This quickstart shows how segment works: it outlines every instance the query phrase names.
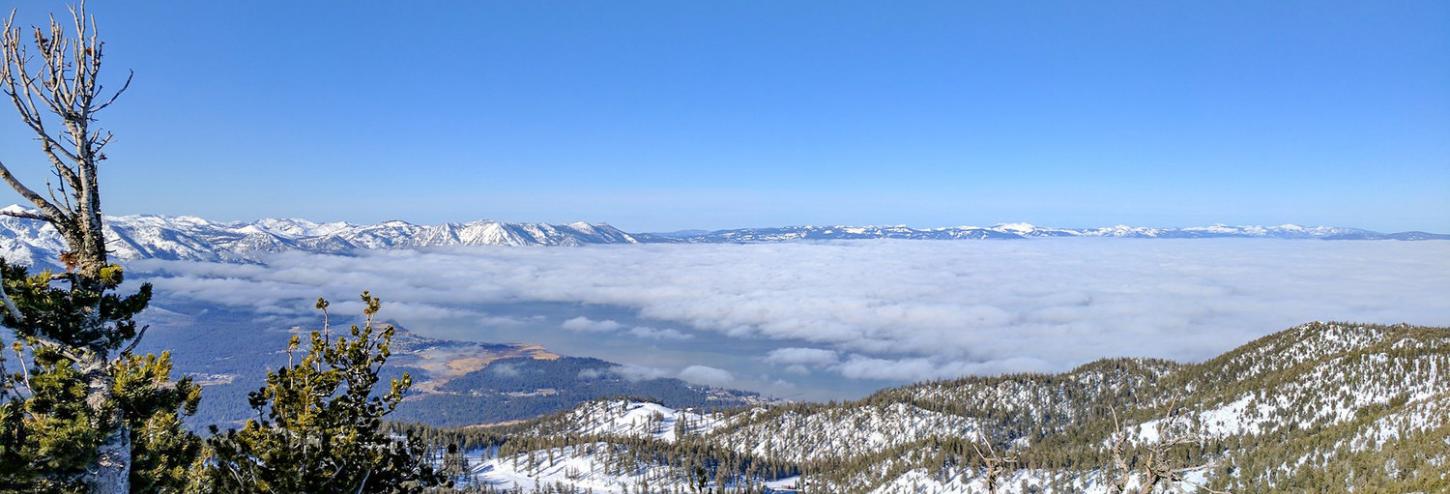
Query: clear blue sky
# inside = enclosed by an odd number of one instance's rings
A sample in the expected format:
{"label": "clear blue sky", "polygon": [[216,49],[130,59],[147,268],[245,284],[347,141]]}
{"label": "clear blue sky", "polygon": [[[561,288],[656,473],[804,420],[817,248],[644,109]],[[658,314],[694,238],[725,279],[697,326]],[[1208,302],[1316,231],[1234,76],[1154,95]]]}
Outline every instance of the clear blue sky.
{"label": "clear blue sky", "polygon": [[[813,223],[948,225],[1025,221],[1058,226],[1301,223],[1450,232],[1450,2],[624,2],[91,2],[108,42],[110,74],[136,70],[134,87],[101,121],[118,134],[105,175],[108,213],[194,214],[223,220],[292,215],[322,220],[436,222],[488,218],[522,221],[603,220],[633,231]],[[41,179],[39,153],[13,119],[0,116],[0,159]],[[61,2],[19,2],[20,18],[29,25]]]}

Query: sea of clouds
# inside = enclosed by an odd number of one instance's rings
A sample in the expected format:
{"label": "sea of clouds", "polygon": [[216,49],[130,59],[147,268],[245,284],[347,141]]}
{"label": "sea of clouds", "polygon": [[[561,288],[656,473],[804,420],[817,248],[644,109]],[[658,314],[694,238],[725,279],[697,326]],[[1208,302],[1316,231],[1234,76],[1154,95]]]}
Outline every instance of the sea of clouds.
{"label": "sea of clouds", "polygon": [[683,366],[673,374],[700,383],[730,385],[733,370],[767,367],[780,376],[828,375],[841,379],[897,382],[1016,371],[1061,371],[1104,356],[1146,356],[1191,361],[1208,358],[1259,337],[1308,320],[1332,320],[1450,326],[1450,242],[1365,241],[1040,239],[1020,241],[857,241],[809,243],[597,246],[574,248],[471,248],[370,251],[351,256],[283,253],[259,265],[150,260],[131,263],[165,295],[246,308],[281,316],[300,313],[318,293],[351,296],[363,287],[385,295],[387,316],[405,324],[461,319],[496,325],[524,322],[477,309],[483,304],[546,302],[606,306],[625,310],[645,325],[581,316],[564,317],[552,330],[687,344],[754,341],[733,365]]}

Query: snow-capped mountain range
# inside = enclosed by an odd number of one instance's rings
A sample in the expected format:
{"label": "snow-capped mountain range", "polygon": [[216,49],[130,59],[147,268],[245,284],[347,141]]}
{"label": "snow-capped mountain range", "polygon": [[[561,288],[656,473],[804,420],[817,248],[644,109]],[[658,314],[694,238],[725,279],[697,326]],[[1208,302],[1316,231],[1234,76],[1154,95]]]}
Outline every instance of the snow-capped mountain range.
{"label": "snow-capped mountain range", "polygon": [[1393,233],[1383,233],[1357,228],[1317,226],[1309,227],[1289,224],[1276,226],[1232,226],[1220,225],[1178,228],[1119,226],[1091,228],[1064,228],[1044,227],[1023,223],[1009,223],[988,227],[966,226],[931,228],[915,228],[904,226],[799,226],[737,229],[703,232],[697,231],[635,235],[641,241],[666,241],[700,243],[723,242],[760,242],[800,240],[873,239],[917,239],[940,240],[967,239],[1012,239],[1056,237],[1160,238],[1164,239],[1227,238],[1323,239],[1328,240],[1417,240],[1450,239],[1450,235],[1414,231]]}
{"label": "snow-capped mountain range", "polygon": [[[106,217],[108,247],[114,255],[123,260],[150,258],[226,262],[255,262],[270,254],[292,250],[322,253],[344,253],[361,249],[415,248],[454,246],[498,246],[612,244],[626,244],[640,242],[631,235],[606,224],[573,223],[566,225],[503,222],[484,220],[433,225],[418,225],[402,221],[363,225],[341,222],[321,223],[300,219],[264,219],[251,222],[219,222],[191,216],[132,215]],[[0,256],[14,262],[51,262],[66,245],[52,226],[37,220],[0,215]],[[12,205],[3,210],[24,211],[22,207]]]}
{"label": "snow-capped mountain range", "polygon": [[[735,243],[807,240],[886,239],[1015,239],[1053,237],[1172,238],[1256,238],[1354,240],[1423,240],[1450,239],[1450,235],[1416,232],[1384,233],[1344,227],[1260,226],[1221,226],[1166,228],[1120,226],[1083,229],[1041,227],[1020,223],[981,227],[914,228],[903,226],[802,226],[660,233],[628,233],[607,224],[578,222],[563,225],[503,222],[487,220],[421,226],[399,220],[367,225],[342,222],[321,223],[302,219],[264,219],[248,222],[223,222],[188,216],[130,215],[107,217],[108,246],[116,257],[125,260],[149,258],[222,262],[257,262],[271,254],[290,251],[340,254],[362,249],[418,248],[461,246],[574,246],[592,244],[679,243]],[[52,263],[65,244],[52,227],[37,220],[0,215],[0,257],[19,263]],[[12,205],[0,211],[27,212],[22,206]]]}

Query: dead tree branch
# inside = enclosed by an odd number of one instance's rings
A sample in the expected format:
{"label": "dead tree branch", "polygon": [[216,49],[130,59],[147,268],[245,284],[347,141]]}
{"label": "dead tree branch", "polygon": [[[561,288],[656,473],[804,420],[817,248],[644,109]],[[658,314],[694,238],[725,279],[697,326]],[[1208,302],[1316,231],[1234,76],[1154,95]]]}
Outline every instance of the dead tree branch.
{"label": "dead tree branch", "polygon": [[989,494],[997,493],[997,482],[1001,475],[1015,468],[1019,461],[1016,453],[999,453],[993,446],[990,440],[979,430],[977,434],[977,439],[971,443],[974,452],[984,467],[985,481]]}

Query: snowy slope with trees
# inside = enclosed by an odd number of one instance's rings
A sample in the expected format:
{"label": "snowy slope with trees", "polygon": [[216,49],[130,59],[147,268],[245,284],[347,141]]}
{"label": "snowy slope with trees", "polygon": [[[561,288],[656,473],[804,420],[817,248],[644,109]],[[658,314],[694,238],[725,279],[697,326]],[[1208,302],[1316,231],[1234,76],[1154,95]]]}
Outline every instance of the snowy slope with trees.
{"label": "snowy slope with trees", "polygon": [[1450,329],[1313,322],[1271,335],[1198,365],[1141,359],[1105,359],[1059,375],[1021,374],[931,382],[886,390],[854,403],[790,404],[701,413],[630,400],[602,401],[519,426],[489,440],[499,455],[478,456],[469,472],[454,472],[472,484],[507,490],[515,485],[531,492],[714,492],[767,492],[789,484],[808,492],[938,493],[1016,492],[1205,492],[1442,491],[1450,488],[1450,418]]}

